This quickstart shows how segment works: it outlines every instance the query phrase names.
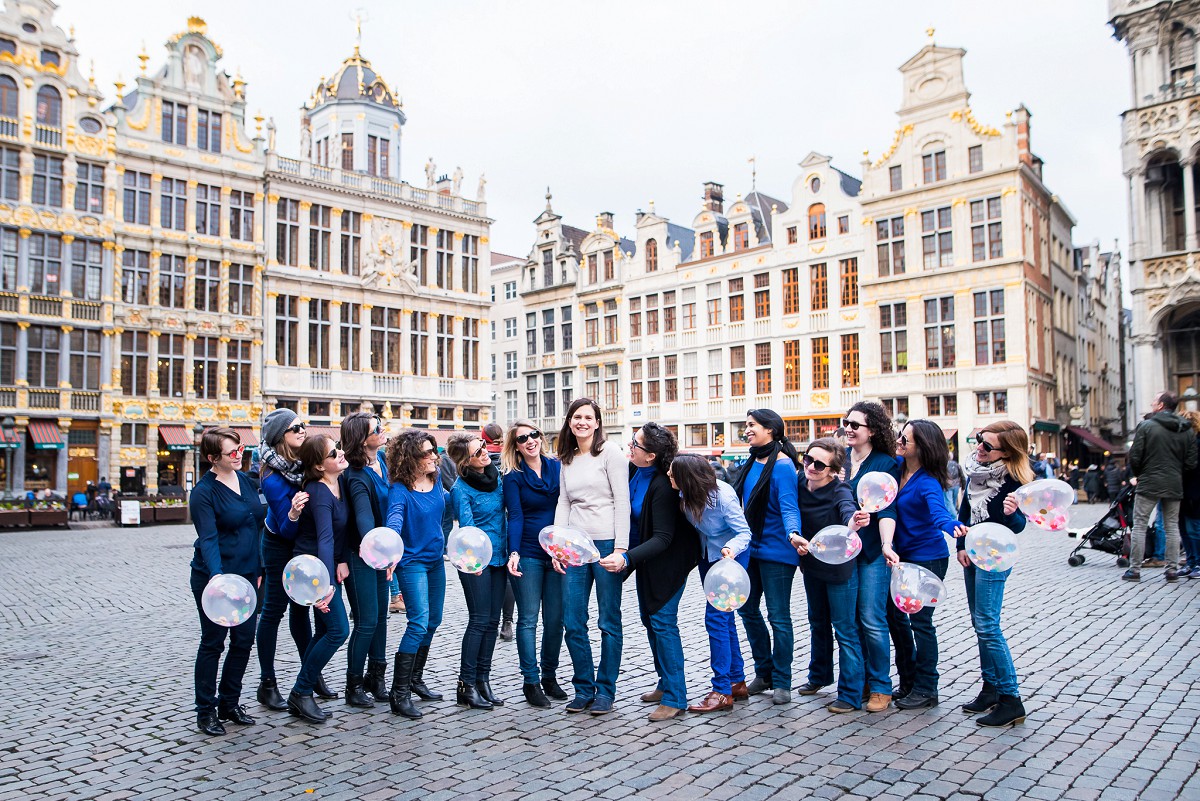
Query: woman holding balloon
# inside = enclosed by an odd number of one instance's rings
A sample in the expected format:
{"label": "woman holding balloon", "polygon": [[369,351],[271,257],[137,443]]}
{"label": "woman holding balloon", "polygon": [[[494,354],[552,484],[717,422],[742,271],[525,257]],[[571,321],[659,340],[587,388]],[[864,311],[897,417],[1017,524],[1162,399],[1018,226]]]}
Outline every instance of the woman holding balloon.
{"label": "woman holding balloon", "polygon": [[457,468],[458,478],[452,487],[450,499],[461,530],[470,526],[482,530],[491,542],[491,558],[478,573],[457,572],[463,589],[469,616],[462,640],[456,704],[474,709],[490,710],[505,703],[493,694],[490,685],[490,673],[507,581],[504,556],[506,543],[503,495],[499,470],[492,462],[486,445],[478,435],[460,433],[450,436],[445,451]]}
{"label": "woman holding balloon", "polygon": [[[190,583],[200,615],[201,637],[194,668],[195,696],[198,729],[211,736],[225,735],[224,720],[246,726],[254,723],[240,703],[242,681],[254,640],[256,620],[255,604],[248,604],[247,618],[239,624],[228,627],[209,618],[201,601],[205,589],[214,576],[229,574],[239,576],[253,587],[262,587],[262,565],[259,546],[259,533],[263,515],[258,495],[248,477],[238,471],[244,451],[239,435],[229,427],[207,428],[200,441],[200,456],[211,464],[211,469],[204,474],[190,494],[189,504],[197,535],[191,567]],[[229,649],[218,686],[218,668],[227,633],[229,637]]]}
{"label": "woman holding balloon", "polygon": [[[686,518],[699,532],[703,549],[699,569],[702,584],[715,565],[722,559],[735,559],[744,570],[749,564],[749,547],[752,535],[736,493],[730,485],[717,479],[705,457],[693,454],[680,454],[671,462],[668,477],[679,494],[682,510]],[[725,612],[708,602],[705,607],[705,624],[709,642],[712,689],[700,702],[689,706],[688,711],[704,713],[733,709],[734,698],[746,698],[744,666],[732,608]]]}
{"label": "woman holding balloon", "polygon": [[[957,559],[963,567],[968,605],[978,641],[983,687],[975,700],[962,706],[964,712],[970,714],[988,713],[977,719],[979,726],[1004,727],[1025,721],[1025,715],[1012,656],[1000,626],[1001,609],[1006,581],[1011,572],[1011,565],[987,563],[978,567],[968,555],[967,540],[974,536],[972,531],[961,531],[957,542]],[[966,492],[960,507],[959,521],[972,527],[985,523],[998,523],[1015,533],[1024,528],[1025,518],[1018,509],[1018,499],[1013,491],[1035,480],[1028,456],[1028,438],[1022,427],[1014,421],[1002,420],[990,424],[979,431],[976,449],[968,454],[963,464],[967,477]]]}
{"label": "woman holding balloon", "polygon": [[349,636],[349,626],[341,586],[349,573],[346,552],[346,535],[349,513],[344,484],[340,479],[348,464],[340,445],[327,436],[316,435],[305,440],[299,455],[307,482],[304,488],[309,497],[299,521],[294,554],[314,556],[323,564],[331,580],[328,594],[313,604],[317,612],[314,636],[303,657],[299,674],[288,699],[288,712],[310,723],[323,723],[329,715],[313,699],[314,686],[322,671]]}
{"label": "woman holding balloon", "polygon": [[[566,700],[567,696],[555,679],[563,640],[563,576],[551,568],[550,559],[539,543],[539,534],[543,528],[553,525],[559,494],[560,462],[549,457],[543,433],[529,420],[517,420],[505,435],[501,458],[504,500],[508,524],[508,570],[512,578],[518,614],[516,641],[525,699],[533,707],[550,708],[550,699]],[[539,612],[542,618],[542,639],[539,665],[536,634]]]}

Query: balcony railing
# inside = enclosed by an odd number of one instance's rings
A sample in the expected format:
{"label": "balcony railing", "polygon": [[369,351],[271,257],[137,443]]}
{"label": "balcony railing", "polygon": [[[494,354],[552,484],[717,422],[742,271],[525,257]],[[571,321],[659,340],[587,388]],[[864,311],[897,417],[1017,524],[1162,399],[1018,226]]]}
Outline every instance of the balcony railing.
{"label": "balcony railing", "polygon": [[309,374],[309,386],[311,390],[318,391],[327,391],[331,390],[332,384],[331,373],[326,370],[312,370]]}
{"label": "balcony railing", "polygon": [[101,304],[92,302],[82,301],[71,301],[71,319],[93,321],[99,321],[101,318]]}
{"label": "balcony railing", "polygon": [[954,390],[957,388],[956,379],[957,374],[955,370],[936,370],[925,373],[925,390],[930,391]]}
{"label": "balcony railing", "polygon": [[57,147],[61,146],[62,140],[62,129],[39,124],[35,126],[36,136],[36,142],[40,144]]}
{"label": "balcony railing", "polygon": [[0,388],[0,408],[12,408],[16,406],[17,402],[17,390],[13,388]]}
{"label": "balcony railing", "polygon": [[20,127],[19,122],[16,118],[6,117],[0,117],[0,138],[14,140],[18,140],[20,136]]}
{"label": "balcony railing", "polygon": [[300,175],[300,160],[294,159],[279,157],[278,162],[280,171],[289,174],[296,175]]}
{"label": "balcony railing", "polygon": [[402,381],[400,377],[396,376],[372,375],[374,392],[378,395],[389,396],[398,396],[402,394]]}
{"label": "balcony railing", "polygon": [[31,389],[28,393],[28,402],[29,408],[42,409],[57,409],[60,405],[60,392],[57,390]]}
{"label": "balcony railing", "polygon": [[70,408],[75,411],[100,411],[100,393],[91,392],[71,391]]}
{"label": "balcony railing", "polygon": [[17,295],[9,293],[0,293],[0,311],[9,312],[17,312],[19,309],[19,299]]}
{"label": "balcony railing", "polygon": [[62,303],[61,299],[44,297],[30,296],[30,313],[34,315],[47,316],[62,316]]}
{"label": "balcony railing", "polygon": [[439,397],[444,398],[453,398],[455,395],[455,381],[443,379],[438,381]]}

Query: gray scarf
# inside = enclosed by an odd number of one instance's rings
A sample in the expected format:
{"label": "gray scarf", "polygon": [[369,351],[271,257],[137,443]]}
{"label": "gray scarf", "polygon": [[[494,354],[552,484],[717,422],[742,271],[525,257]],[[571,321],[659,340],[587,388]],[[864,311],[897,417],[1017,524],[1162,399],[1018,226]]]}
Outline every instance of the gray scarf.
{"label": "gray scarf", "polygon": [[970,524],[973,525],[987,520],[987,505],[998,493],[1008,474],[1007,465],[1001,460],[988,464],[981,464],[977,461],[976,454],[973,450],[967,454],[962,464],[967,476],[966,491],[970,509]]}
{"label": "gray scarf", "polygon": [[264,442],[259,444],[259,459],[273,471],[279,473],[291,484],[296,487],[302,487],[304,483],[300,462],[287,460],[277,453],[273,447]]}

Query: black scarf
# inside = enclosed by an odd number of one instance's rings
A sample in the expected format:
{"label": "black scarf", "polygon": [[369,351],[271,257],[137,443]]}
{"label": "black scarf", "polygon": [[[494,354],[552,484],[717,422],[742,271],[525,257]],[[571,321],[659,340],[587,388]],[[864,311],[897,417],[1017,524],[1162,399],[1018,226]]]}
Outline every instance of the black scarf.
{"label": "black scarf", "polygon": [[756,483],[743,503],[745,516],[752,533],[758,535],[763,531],[769,498],[771,478],[782,445],[780,441],[774,440],[766,446],[751,446],[750,451],[750,459],[739,473],[734,486],[739,498],[743,496],[743,489],[753,461],[766,457],[766,461]]}
{"label": "black scarf", "polygon": [[471,487],[480,493],[492,493],[497,489],[499,482],[499,470],[494,464],[490,464],[481,471],[466,469],[461,472],[460,478]]}

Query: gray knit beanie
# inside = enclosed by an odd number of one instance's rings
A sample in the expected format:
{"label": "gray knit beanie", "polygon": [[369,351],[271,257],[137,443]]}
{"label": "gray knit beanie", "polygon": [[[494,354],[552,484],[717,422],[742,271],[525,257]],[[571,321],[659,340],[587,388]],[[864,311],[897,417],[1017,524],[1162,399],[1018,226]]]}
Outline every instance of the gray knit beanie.
{"label": "gray knit beanie", "polygon": [[287,408],[277,408],[270,412],[263,421],[260,434],[262,442],[272,447],[276,447],[286,430],[298,419],[297,413]]}

